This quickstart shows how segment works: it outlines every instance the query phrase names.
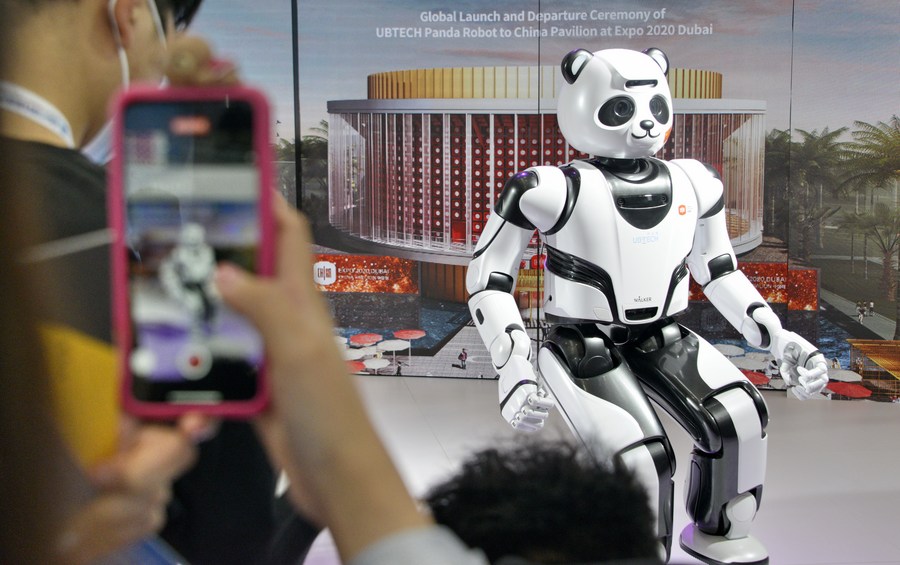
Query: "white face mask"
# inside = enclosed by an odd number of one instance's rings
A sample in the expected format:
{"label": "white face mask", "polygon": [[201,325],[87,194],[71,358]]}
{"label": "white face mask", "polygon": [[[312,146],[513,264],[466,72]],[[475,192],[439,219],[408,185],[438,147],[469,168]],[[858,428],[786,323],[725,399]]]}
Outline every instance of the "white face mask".
{"label": "white face mask", "polygon": [[[112,159],[112,123],[110,119],[103,127],[81,150],[88,159],[97,164],[104,165]],[[127,54],[121,41],[120,31],[115,16],[115,10],[118,0],[109,0],[108,11],[113,33],[117,46],[117,50],[120,63],[123,90],[130,85],[130,75]],[[148,7],[155,25],[158,37],[164,48],[167,46],[165,32],[160,15],[157,8],[155,0],[147,0]],[[167,79],[163,77],[160,83],[160,87],[164,87],[167,83]]]}

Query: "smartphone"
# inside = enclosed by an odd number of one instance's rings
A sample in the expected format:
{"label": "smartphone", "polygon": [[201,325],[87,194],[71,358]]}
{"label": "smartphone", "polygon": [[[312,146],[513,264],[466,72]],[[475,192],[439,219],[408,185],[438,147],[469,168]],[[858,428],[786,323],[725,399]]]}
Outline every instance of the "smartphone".
{"label": "smartphone", "polygon": [[265,276],[273,271],[272,176],[271,126],[267,101],[262,92],[246,87],[219,88],[131,88],[118,96],[114,106],[114,154],[109,176],[109,216],[114,238],[112,267],[113,313],[124,410],[141,417],[170,419],[190,410],[226,417],[247,417],[262,411],[268,400],[263,343],[253,325],[223,302],[212,281],[217,262],[228,261]]}

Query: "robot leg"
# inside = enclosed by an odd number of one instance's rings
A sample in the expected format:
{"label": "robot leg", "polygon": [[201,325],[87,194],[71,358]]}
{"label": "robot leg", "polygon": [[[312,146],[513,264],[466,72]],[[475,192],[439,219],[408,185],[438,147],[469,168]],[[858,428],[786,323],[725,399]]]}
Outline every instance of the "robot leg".
{"label": "robot leg", "polygon": [[748,534],[759,505],[765,473],[767,438],[765,432],[768,416],[763,397],[733,365],[711,345],[688,330],[673,323],[656,328],[648,338],[624,354],[640,378],[647,392],[693,436],[695,445],[685,491],[687,511],[693,522],[682,531],[680,543],[687,552],[710,564],[768,563],[768,555],[761,543]]}
{"label": "robot leg", "polygon": [[694,523],[689,525],[682,531],[680,543],[686,551],[702,559],[712,559],[711,563],[768,563],[768,555],[761,543],[749,535],[750,527],[758,509],[762,491],[765,469],[767,440],[756,404],[743,388],[731,388],[718,393],[704,403],[720,431],[721,447],[717,453],[708,453],[695,446],[686,486],[686,508]]}
{"label": "robot leg", "polygon": [[543,380],[558,404],[558,408],[572,431],[598,461],[619,460],[632,470],[647,490],[649,502],[657,520],[656,529],[660,540],[662,557],[668,560],[672,538],[672,525],[674,456],[662,426],[636,378],[615,351],[612,344],[594,324],[573,326],[555,326],[538,354],[538,364]]}

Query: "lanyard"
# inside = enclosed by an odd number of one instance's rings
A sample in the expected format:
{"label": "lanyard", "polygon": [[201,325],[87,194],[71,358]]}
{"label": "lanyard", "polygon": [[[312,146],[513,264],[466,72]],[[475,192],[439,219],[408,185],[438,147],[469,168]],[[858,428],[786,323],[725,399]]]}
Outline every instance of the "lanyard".
{"label": "lanyard", "polygon": [[75,148],[75,143],[71,127],[67,119],[58,108],[44,98],[29,90],[6,81],[0,81],[0,107],[17,114],[42,126],[56,135],[66,143],[69,148]]}

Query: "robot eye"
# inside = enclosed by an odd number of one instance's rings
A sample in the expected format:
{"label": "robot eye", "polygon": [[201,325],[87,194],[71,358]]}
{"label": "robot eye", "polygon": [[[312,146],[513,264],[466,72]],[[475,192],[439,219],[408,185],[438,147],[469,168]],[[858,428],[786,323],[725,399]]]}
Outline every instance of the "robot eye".
{"label": "robot eye", "polygon": [[629,97],[619,96],[609,100],[602,105],[598,113],[598,117],[601,123],[605,125],[614,127],[623,125],[629,121],[634,114],[635,107],[633,102]]}
{"label": "robot eye", "polygon": [[649,104],[650,112],[659,123],[664,124],[669,120],[669,111],[668,106],[665,100],[662,96],[657,95],[652,98]]}

